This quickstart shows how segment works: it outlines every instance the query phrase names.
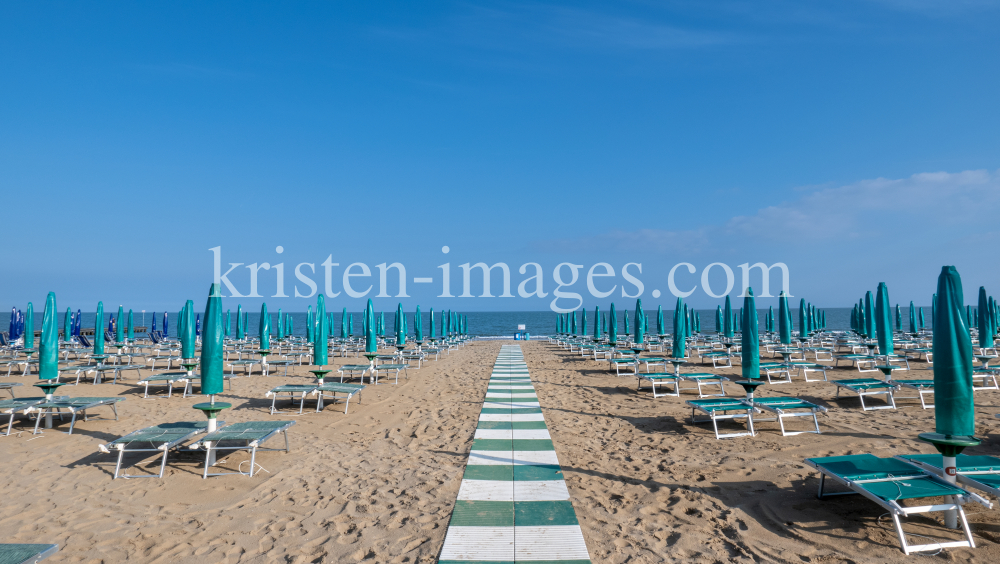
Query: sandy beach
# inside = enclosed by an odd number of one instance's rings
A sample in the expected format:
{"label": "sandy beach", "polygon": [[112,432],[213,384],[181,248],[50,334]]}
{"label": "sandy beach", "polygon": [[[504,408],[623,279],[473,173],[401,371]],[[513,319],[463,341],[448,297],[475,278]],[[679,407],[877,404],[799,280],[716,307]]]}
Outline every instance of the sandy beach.
{"label": "sandy beach", "polygon": [[[150,424],[201,419],[190,406],[204,399],[157,396],[145,400],[131,373],[126,384],[64,386],[59,392],[71,396],[122,396],[119,421],[96,419],[79,423],[72,437],[60,432],[66,425],[32,437],[28,422],[19,418],[10,437],[0,439],[0,468],[7,477],[0,489],[5,508],[0,527],[6,542],[58,543],[60,549],[50,562],[434,562],[440,552],[493,364],[502,342],[475,342],[427,364],[396,385],[369,386],[345,416],[340,405],[298,416],[286,400],[279,414],[269,415],[268,390],[280,384],[312,381],[307,366],[293,367],[286,376],[238,378],[220,399],[235,404],[219,418],[229,422],[280,419],[297,422],[290,430],[291,453],[268,452],[257,455],[263,470],[252,478],[235,476],[201,479],[202,452],[173,455],[164,479],[111,479],[115,456],[98,453],[97,445]],[[760,423],[758,436],[716,441],[709,425],[692,425],[682,398],[654,398],[647,392],[636,393],[636,381],[542,341],[521,343],[593,562],[881,562],[905,560],[890,524],[877,505],[856,496],[817,500],[817,474],[802,463],[803,458],[868,452],[883,456],[932,450],[914,436],[933,427],[933,410],[922,410],[916,400],[900,399],[898,411],[861,412],[855,396],[834,401],[835,386],[822,382],[767,385],[764,395],[799,395],[831,409],[819,419],[824,435],[781,436],[775,423]],[[1000,562],[1000,511],[967,505],[978,548],[945,550],[937,559],[976,562]],[[998,455],[1000,392],[977,392],[977,433],[987,439],[975,453]],[[954,536],[937,522],[916,516],[904,524],[909,533]],[[22,383],[17,396],[34,395],[35,376],[9,378]],[[160,460],[150,456],[130,472],[156,470]],[[249,457],[242,453],[229,456],[222,465],[234,470]],[[830,378],[850,378],[857,370],[839,369]],[[914,362],[913,378],[919,374],[927,365]],[[337,366],[357,360],[335,358]]]}

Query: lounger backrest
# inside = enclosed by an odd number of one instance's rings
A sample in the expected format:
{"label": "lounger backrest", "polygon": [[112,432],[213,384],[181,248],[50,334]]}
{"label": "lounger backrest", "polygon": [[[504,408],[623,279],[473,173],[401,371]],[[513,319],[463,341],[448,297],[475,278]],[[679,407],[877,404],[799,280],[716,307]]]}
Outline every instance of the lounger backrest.
{"label": "lounger backrest", "polygon": [[87,337],[81,334],[78,337],[82,345],[87,348],[91,348],[93,346],[92,344]]}

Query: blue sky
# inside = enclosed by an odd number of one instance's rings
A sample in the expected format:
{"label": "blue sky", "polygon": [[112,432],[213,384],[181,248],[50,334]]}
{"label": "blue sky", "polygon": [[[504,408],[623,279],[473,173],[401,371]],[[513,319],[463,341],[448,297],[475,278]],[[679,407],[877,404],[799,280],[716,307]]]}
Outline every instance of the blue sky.
{"label": "blue sky", "polygon": [[[587,307],[634,300],[620,295],[624,263],[641,263],[646,307],[673,304],[666,277],[676,263],[691,262],[697,273],[678,272],[677,286],[692,287],[708,264],[721,261],[737,273],[733,296],[740,292],[739,263],[788,264],[792,294],[826,307],[846,306],[885,280],[895,301],[928,305],[942,264],[957,264],[970,300],[980,284],[1000,294],[993,250],[1000,241],[1000,137],[997,2],[845,0],[841,2],[379,3],[79,3],[3,2],[0,8],[0,181],[7,237],[0,249],[0,307],[39,305],[53,289],[63,305],[93,310],[97,300],[151,310],[202,299],[213,276],[212,247],[222,246],[224,263],[284,263],[286,294],[293,295],[296,264],[337,261],[333,291],[341,291],[343,268],[361,261],[373,272],[371,298],[378,290],[376,264],[400,262],[408,269],[408,299],[392,283],[383,302],[473,310],[530,310],[551,308],[554,268],[562,262],[583,265],[576,287]],[[513,298],[441,298],[441,264],[451,262],[453,295],[461,287],[460,264],[505,262],[512,272]],[[240,299],[244,306],[303,310],[313,300],[275,297],[275,271],[261,271],[260,298]],[[585,272],[599,261],[613,265],[615,295],[598,299],[586,292]],[[543,267],[547,297],[518,297],[519,267],[533,261]],[[339,294],[332,306],[361,310],[364,301]],[[700,308],[719,303],[699,288],[688,299]],[[249,274],[242,265],[230,278],[248,294]],[[726,282],[720,267],[709,276],[717,294]],[[412,277],[433,277],[433,284],[413,284]],[[470,293],[483,294],[475,276]]]}

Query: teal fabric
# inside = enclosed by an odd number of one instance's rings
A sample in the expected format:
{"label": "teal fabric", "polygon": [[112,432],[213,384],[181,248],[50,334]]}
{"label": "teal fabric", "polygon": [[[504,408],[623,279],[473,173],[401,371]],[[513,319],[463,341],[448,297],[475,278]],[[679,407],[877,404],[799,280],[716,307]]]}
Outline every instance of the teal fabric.
{"label": "teal fabric", "polygon": [[93,346],[93,351],[95,355],[104,355],[104,341],[103,318],[104,313],[103,306],[103,302],[99,301],[97,308],[95,319],[95,332]]}
{"label": "teal fabric", "polygon": [[230,331],[231,327],[230,322],[230,310],[227,310],[226,312],[224,324],[224,336],[228,338],[231,334]]}
{"label": "teal fabric", "polygon": [[724,322],[722,306],[717,306],[716,315],[716,332],[722,334],[724,333],[725,327],[725,322]]}
{"label": "teal fabric", "polygon": [[[39,379],[51,380],[58,377],[58,326],[56,296],[54,292],[48,292],[43,313],[42,334],[39,349]],[[24,331],[33,333],[33,327],[26,326]]]}
{"label": "teal fabric", "polygon": [[[25,314],[23,344],[24,349],[35,349],[34,340],[33,306],[32,302],[28,302]],[[99,323],[97,328],[99,332],[102,330]]]}
{"label": "teal fabric", "polygon": [[594,339],[598,341],[601,337],[601,318],[599,306],[595,306],[594,321]]}
{"label": "teal fabric", "polygon": [[686,343],[684,325],[684,309],[685,305],[682,298],[678,297],[674,312],[673,323],[673,329],[672,358],[684,358]]}
{"label": "teal fabric", "polygon": [[865,334],[870,338],[874,338],[876,334],[875,329],[875,322],[874,301],[872,293],[869,290],[866,294],[864,302],[864,312]]}
{"label": "teal fabric", "polygon": [[429,319],[430,339],[436,339],[436,331],[434,323],[434,310],[432,307],[429,311]]}
{"label": "teal fabric", "polygon": [[64,341],[70,341],[72,334],[72,316],[71,309],[67,308],[64,318]]}
{"label": "teal fabric", "polygon": [[978,316],[979,346],[982,348],[993,348],[993,329],[991,321],[990,308],[985,288],[980,286],[978,301]]}
{"label": "teal fabric", "polygon": [[419,304],[416,308],[414,316],[414,326],[415,336],[417,341],[423,341],[422,318]]}
{"label": "teal fabric", "polygon": [[613,345],[617,343],[618,331],[616,309],[613,301],[610,305],[609,334],[609,342]]}
{"label": "teal fabric", "polygon": [[201,367],[201,394],[206,395],[222,394],[223,390],[223,333],[221,303],[221,285],[213,283],[210,288],[205,310],[202,334]]}
{"label": "teal fabric", "polygon": [[328,364],[328,338],[327,317],[325,305],[325,295],[321,292],[317,294],[316,325],[314,335],[314,353],[313,364],[319,367],[324,366]]}
{"label": "teal fabric", "polygon": [[880,282],[877,289],[875,307],[876,311],[875,316],[877,337],[880,355],[889,355],[893,354],[893,334],[891,314],[891,309],[886,283]]}
{"label": "teal fabric", "polygon": [[124,315],[123,306],[120,305],[118,311],[115,327],[115,338],[117,343],[120,343],[124,341]]}
{"label": "teal fabric", "polygon": [[909,332],[913,334],[917,333],[916,324],[916,313],[914,305],[911,300],[909,310]]}
{"label": "teal fabric", "polygon": [[780,343],[786,345],[791,344],[791,315],[788,304],[788,298],[784,291],[781,291],[779,297],[779,339]]}
{"label": "teal fabric", "polygon": [[634,333],[634,340],[637,345],[640,345],[644,343],[645,334],[644,319],[644,312],[643,312],[641,299],[637,299],[635,312]]}
{"label": "teal fabric", "polygon": [[895,329],[898,331],[902,331],[902,319],[901,312],[900,308],[898,304],[896,304],[895,309]]}
{"label": "teal fabric", "polygon": [[744,304],[742,311],[741,356],[741,371],[744,378],[749,379],[755,379],[760,377],[760,368],[758,315],[755,306],[755,301],[752,288],[747,288],[745,293]]}
{"label": "teal fabric", "polygon": [[242,321],[242,306],[238,305],[237,313],[236,317],[237,323],[237,339],[241,341],[245,339],[245,327]]}
{"label": "teal fabric", "polygon": [[666,334],[664,332],[664,320],[663,316],[662,305],[659,305],[657,313],[657,334],[660,335]]}
{"label": "teal fabric", "polygon": [[258,330],[259,345],[261,350],[270,350],[270,317],[267,308],[266,303],[262,303],[261,311]]}
{"label": "teal fabric", "polygon": [[799,330],[800,338],[805,338],[808,334],[808,330],[806,308],[806,303],[804,299],[800,299],[799,310]]}
{"label": "teal fabric", "polygon": [[397,309],[394,325],[396,336],[396,346],[404,346],[406,342],[406,335],[405,316],[401,303],[399,303]]}
{"label": "teal fabric", "polygon": [[366,306],[365,315],[365,353],[377,353],[377,341],[375,325],[376,321],[372,301],[369,299]]}
{"label": "teal fabric", "polygon": [[954,266],[944,266],[939,277],[937,291],[937,316],[934,320],[933,349],[935,392],[935,417],[937,433],[956,436],[972,436],[975,432],[973,392],[973,363],[971,338],[963,316],[963,290],[960,276]]}
{"label": "teal fabric", "polygon": [[724,326],[723,335],[725,338],[730,339],[734,336],[734,330],[732,318],[733,316],[730,297],[727,295],[725,300],[724,309]]}
{"label": "teal fabric", "polygon": [[196,352],[196,326],[193,300],[188,300],[185,305],[182,315],[182,332],[180,336],[181,340],[182,350],[181,357],[184,359],[191,359],[195,358]]}

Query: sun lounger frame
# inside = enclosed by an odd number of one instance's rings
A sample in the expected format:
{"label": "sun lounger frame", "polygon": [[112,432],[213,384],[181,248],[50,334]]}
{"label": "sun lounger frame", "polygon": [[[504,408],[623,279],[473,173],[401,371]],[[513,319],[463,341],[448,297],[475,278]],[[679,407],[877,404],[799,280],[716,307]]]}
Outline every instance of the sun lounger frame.
{"label": "sun lounger frame", "polygon": [[[345,403],[345,416],[348,412],[349,402],[354,395],[358,395],[357,403],[361,403],[360,392],[366,387],[363,385],[356,385],[340,383],[324,383],[311,392],[311,395],[318,395],[317,402],[316,413],[321,412],[324,406],[324,399],[331,399],[336,402],[336,393],[342,393],[346,394]],[[360,386],[355,388],[350,389],[343,386]],[[330,392],[334,395],[327,396],[325,392]]]}
{"label": "sun lounger frame", "polygon": [[[33,434],[39,434],[39,426],[45,415],[49,414],[62,416],[60,409],[67,409],[71,415],[70,427],[67,433],[71,435],[77,418],[77,413],[83,412],[84,421],[90,420],[86,410],[106,405],[111,407],[115,416],[115,421],[119,420],[116,403],[126,400],[120,397],[96,398],[69,398],[64,400],[55,399],[50,402],[41,402],[28,408],[25,413],[36,412],[36,422]],[[84,399],[93,400],[89,402],[75,401]]]}
{"label": "sun lounger frame", "polygon": [[[725,397],[726,393],[723,383],[730,380],[729,378],[722,376],[709,373],[679,373],[678,375],[682,381],[694,382],[696,384],[699,397],[699,399],[717,397]],[[702,392],[702,386],[713,386],[718,385],[720,389],[720,394],[707,394]],[[689,387],[685,389],[695,389]]]}
{"label": "sun lounger frame", "polygon": [[[964,472],[959,468],[956,477],[957,481],[963,485],[989,493],[1000,499],[1000,489],[978,481],[974,477],[978,475],[1000,475],[1000,465],[998,465],[998,469],[993,471],[968,471]],[[895,458],[916,466],[924,470],[940,476],[944,470],[938,466],[918,460],[913,460],[905,457],[905,455],[896,455]]]}
{"label": "sun lounger frame", "polygon": [[[727,401],[727,407],[721,407],[713,409],[706,408],[711,405],[704,402],[705,400],[689,400],[685,402],[692,407],[691,423],[695,424],[711,422],[717,439],[750,436],[755,436],[752,413],[753,408],[741,399],[731,398],[731,401]],[[743,432],[720,434],[716,423],[720,420],[736,420],[734,419],[747,418],[748,432]],[[697,419],[695,415],[698,410],[708,415],[708,419]],[[743,411],[743,414],[728,414],[733,411]],[[721,402],[724,400],[707,400]],[[722,415],[717,415],[716,412],[722,412]]]}
{"label": "sun lounger frame", "polygon": [[[209,476],[234,475],[235,474],[253,477],[255,465],[255,456],[258,451],[277,451],[284,450],[287,454],[290,450],[287,429],[295,424],[295,421],[283,421],[284,425],[267,430],[267,432],[261,431],[253,438],[247,437],[247,445],[220,447],[212,437],[213,433],[207,434],[189,447],[192,451],[203,447],[206,451],[206,456],[203,479]],[[209,461],[213,459],[213,451],[235,451],[238,450],[248,450],[251,454],[249,472],[235,471],[237,472],[223,472],[209,473],[210,466]],[[278,433],[284,434],[285,448],[262,448],[259,446]],[[228,429],[224,428],[217,430],[223,432],[230,431],[239,424],[233,424]],[[211,443],[211,447],[206,447],[206,443]],[[228,441],[237,439],[223,439]]]}
{"label": "sun lounger frame", "polygon": [[[895,401],[893,395],[898,386],[894,384],[874,379],[870,379],[870,383],[864,383],[860,380],[854,383],[847,381],[832,381],[837,387],[837,393],[836,397],[839,398],[840,390],[848,390],[858,395],[860,400],[863,411],[871,411],[885,409],[896,409]],[[864,401],[864,397],[869,396],[877,396],[882,395],[886,396],[887,405],[870,407],[866,406]]]}
{"label": "sun lounger frame", "polygon": [[[196,435],[207,431],[207,425],[199,428],[191,428],[188,433],[169,441],[165,442],[154,448],[129,448],[126,439],[156,426],[148,427],[134,431],[109,443],[98,445],[98,449],[105,454],[110,454],[112,449],[118,451],[118,456],[114,473],[113,479],[122,478],[163,478],[169,451],[176,448],[183,442]],[[132,475],[120,474],[123,457],[126,452],[157,452],[162,450],[161,466],[158,474],[138,474]],[[219,429],[225,425],[225,421],[219,421],[217,425]],[[152,445],[154,441],[145,441]]]}
{"label": "sun lounger frame", "polygon": [[[641,385],[643,380],[650,382],[654,398],[669,396],[680,397],[680,379],[676,373],[671,372],[665,373],[637,373],[636,375],[638,380],[637,391],[641,391]],[[673,384],[673,391],[665,393],[657,393],[657,385]]]}
{"label": "sun lounger frame", "polygon": [[6,415],[10,415],[5,436],[9,436],[11,432],[14,419],[18,411],[20,411],[24,414],[29,414],[28,409],[37,404],[45,402],[45,398],[15,398],[9,401],[14,402],[18,404],[7,407],[0,407],[0,414]]}
{"label": "sun lounger frame", "polygon": [[[963,508],[961,503],[949,503],[919,506],[903,506],[892,500],[885,500],[863,488],[865,483],[919,479],[929,479],[947,486],[954,487],[930,472],[924,471],[924,475],[861,480],[855,481],[839,476],[808,459],[804,463],[820,472],[820,479],[817,497],[821,499],[832,496],[860,494],[888,511],[892,518],[903,553],[908,555],[912,552],[932,551],[941,549],[962,547],[975,548],[975,543]],[[966,540],[913,545],[907,543],[900,518],[917,514],[956,510]],[[824,492],[826,477],[852,491],[846,492]],[[990,502],[972,492],[965,492],[972,499],[990,508]]]}
{"label": "sun lounger frame", "polygon": [[[756,398],[751,401],[743,400],[759,411],[765,411],[775,414],[775,418],[762,418],[754,416],[754,421],[772,421],[777,420],[781,430],[782,436],[791,436],[810,433],[822,434],[818,423],[818,413],[828,413],[827,408],[793,397],[779,399],[793,405],[780,406],[770,400],[777,399],[774,397],[767,398]],[[815,430],[797,431],[787,431],[784,425],[784,418],[812,417],[814,424]],[[791,411],[805,409],[809,411]]]}

